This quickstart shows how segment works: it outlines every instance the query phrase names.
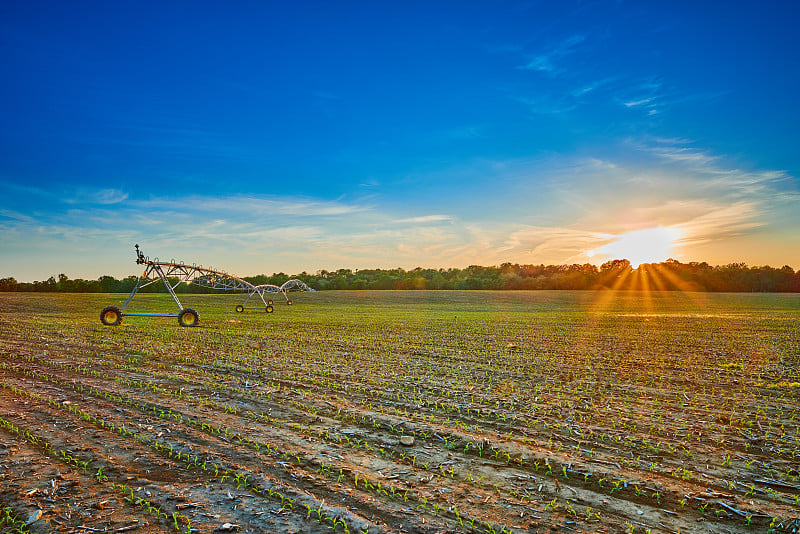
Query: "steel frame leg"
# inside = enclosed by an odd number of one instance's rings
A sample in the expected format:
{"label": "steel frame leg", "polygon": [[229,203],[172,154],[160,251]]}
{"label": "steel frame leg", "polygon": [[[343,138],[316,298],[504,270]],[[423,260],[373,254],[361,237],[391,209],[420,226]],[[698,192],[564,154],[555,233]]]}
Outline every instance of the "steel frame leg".
{"label": "steel frame leg", "polygon": [[[173,288],[170,284],[163,271],[159,266],[155,266],[154,269],[157,273],[172,297],[178,307],[179,312],[184,309],[176,295]],[[181,282],[179,281],[175,288]]]}
{"label": "steel frame leg", "polygon": [[263,291],[258,291],[259,296],[262,301],[262,302],[266,308],[267,304],[266,301],[265,302]]}
{"label": "steel frame leg", "polygon": [[242,305],[244,308],[254,294],[258,294],[258,295],[262,301],[265,307],[268,305],[265,300],[263,294],[263,292],[256,289],[252,289],[249,293],[246,299]]}
{"label": "steel frame leg", "polygon": [[142,277],[139,277],[135,286],[123,305],[121,309],[122,313],[124,311],[137,292],[140,286],[143,279]]}

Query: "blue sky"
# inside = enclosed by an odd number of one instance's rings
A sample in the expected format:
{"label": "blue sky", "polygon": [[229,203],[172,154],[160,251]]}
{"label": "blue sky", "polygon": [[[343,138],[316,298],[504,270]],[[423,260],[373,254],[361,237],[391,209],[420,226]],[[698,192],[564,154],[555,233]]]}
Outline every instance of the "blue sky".
{"label": "blue sky", "polygon": [[668,227],[673,233],[670,255],[682,261],[800,267],[799,161],[800,38],[796,29],[798,2],[321,2],[239,2],[232,7],[214,2],[6,2],[0,9],[0,118],[0,275],[29,281],[64,272],[71,278],[134,274],[133,243],[139,243],[147,255],[224,268],[241,275],[375,267],[462,267],[472,264],[602,262],[626,232]]}

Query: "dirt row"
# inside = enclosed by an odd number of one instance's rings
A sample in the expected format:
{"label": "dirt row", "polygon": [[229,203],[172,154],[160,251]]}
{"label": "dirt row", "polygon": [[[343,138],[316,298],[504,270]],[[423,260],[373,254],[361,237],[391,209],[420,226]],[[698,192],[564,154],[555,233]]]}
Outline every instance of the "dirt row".
{"label": "dirt row", "polygon": [[[286,388],[279,399],[273,394],[268,401],[259,401],[256,395],[236,395],[225,398],[226,405],[238,406],[236,415],[201,403],[193,407],[191,398],[220,398],[219,390],[208,390],[189,380],[173,377],[171,386],[177,391],[183,390],[187,395],[178,402],[168,396],[160,395],[147,388],[121,388],[118,381],[110,384],[106,380],[92,379],[79,372],[32,364],[33,357],[28,361],[22,359],[16,369],[40,374],[35,378],[20,377],[21,385],[34,390],[38,386],[45,394],[55,381],[64,380],[113,392],[141,402],[157,403],[162,409],[170,410],[188,417],[203,418],[210,427],[247,428],[249,435],[258,436],[293,454],[298,451],[304,453],[304,458],[318,458],[323,460],[311,465],[318,467],[327,462],[323,459],[346,459],[335,464],[349,472],[363,472],[368,476],[374,473],[403,473],[404,489],[415,489],[428,482],[440,488],[439,494],[419,492],[433,503],[435,498],[445,495],[443,503],[453,502],[457,508],[469,515],[470,505],[480,500],[480,506],[474,509],[487,516],[500,519],[528,514],[535,520],[547,516],[553,524],[591,531],[600,526],[591,524],[592,516],[586,517],[586,509],[599,502],[603,503],[603,519],[608,523],[625,526],[623,519],[635,514],[655,525],[661,524],[667,531],[681,528],[674,511],[671,515],[658,501],[679,500],[680,495],[690,495],[690,509],[702,506],[703,501],[713,499],[715,492],[708,492],[706,484],[686,485],[673,492],[674,480],[668,480],[655,484],[657,477],[649,476],[643,479],[636,469],[626,469],[603,458],[580,459],[573,456],[535,448],[512,441],[497,441],[487,448],[487,455],[501,450],[510,451],[520,458],[524,454],[531,463],[515,467],[493,459],[463,451],[465,443],[481,443],[475,437],[497,434],[497,428],[482,428],[480,432],[465,434],[449,428],[440,421],[436,425],[425,419],[420,427],[409,421],[387,416],[389,405],[371,406],[371,411],[365,411],[364,398],[344,399],[340,394],[326,398],[311,396],[308,387],[300,392]],[[353,447],[342,447],[334,440],[314,439],[314,435],[323,432],[351,436],[375,450],[391,448],[407,457],[416,456],[428,462],[428,469],[419,469],[406,463],[398,463],[384,455],[378,458]],[[241,454],[231,458],[230,443],[217,437],[213,446],[207,434],[180,437],[184,447],[201,448],[212,457],[241,462]],[[411,432],[416,427],[415,447],[407,449],[400,445],[397,436],[384,428],[404,424],[404,432]],[[599,478],[613,479],[626,482],[616,494],[603,492],[602,487],[592,488],[592,484]],[[242,417],[242,413],[281,415],[282,423],[279,427],[260,425],[258,419]],[[335,407],[340,414],[343,406],[351,416],[346,421],[320,417],[320,411],[332,412]],[[124,408],[108,406],[102,418],[113,421],[115,410],[125,410],[125,420],[134,414]],[[384,520],[392,517],[399,512],[382,504],[373,511],[379,514],[384,510]],[[552,466],[568,466],[563,480],[552,474]],[[538,457],[542,466],[549,464],[549,473],[524,467],[535,464]],[[767,518],[767,514],[750,510],[751,523]],[[648,492],[659,491],[660,487],[661,493],[656,503],[648,504]],[[728,500],[731,510],[747,510],[752,508]],[[295,479],[316,476],[307,470],[302,476],[295,472],[288,477]],[[306,427],[305,432],[291,433],[291,423]],[[154,420],[148,418],[135,424],[146,427],[157,424]],[[152,385],[154,377],[139,373],[131,376],[140,381],[146,377]],[[170,422],[170,440],[174,442],[177,438],[174,422]],[[353,425],[361,413],[369,425]],[[591,483],[579,483],[581,476],[595,476]],[[352,502],[352,509],[363,509],[366,502]],[[445,468],[443,476],[432,471],[433,465]],[[74,400],[66,400],[71,403],[80,401],[84,394],[73,393]],[[436,525],[435,517],[426,519],[435,525],[432,531],[440,530],[443,525]],[[458,498],[471,493],[462,506],[457,506]],[[315,415],[299,408],[310,404]],[[62,387],[58,391],[62,397],[69,392]],[[260,376],[251,376],[252,383],[259,382]],[[361,500],[367,502],[375,497],[367,495]],[[331,494],[324,494],[320,500],[331,499]],[[339,407],[331,402],[328,398],[338,399]],[[242,519],[230,518],[229,523],[234,524]],[[97,409],[100,405],[93,401],[92,408]],[[454,445],[446,446],[448,437]],[[253,457],[251,449],[244,455]],[[580,521],[585,519],[586,525],[580,525]],[[491,488],[499,482],[500,488]],[[631,495],[622,499],[623,493]],[[480,482],[470,484],[467,480]],[[735,494],[725,496],[733,499]],[[519,510],[509,514],[510,509]],[[46,375],[50,380],[42,381]],[[491,510],[494,503],[497,509]]]}
{"label": "dirt row", "polygon": [[242,314],[228,321],[223,314],[194,330],[133,321],[113,330],[83,319],[77,306],[64,308],[74,325],[42,307],[55,326],[0,310],[0,465],[6,467],[0,500],[36,532],[224,532],[228,531],[484,533],[517,532],[790,532],[800,526],[797,510],[800,498],[798,419],[796,345],[786,339],[781,321],[756,317],[659,317],[577,313],[544,315],[531,324],[517,315],[381,308],[346,308],[336,312],[298,307],[268,319]]}

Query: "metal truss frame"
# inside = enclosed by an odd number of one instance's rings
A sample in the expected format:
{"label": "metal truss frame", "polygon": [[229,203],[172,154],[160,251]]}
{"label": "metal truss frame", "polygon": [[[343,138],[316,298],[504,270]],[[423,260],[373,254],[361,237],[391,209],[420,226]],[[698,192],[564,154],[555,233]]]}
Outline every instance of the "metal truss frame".
{"label": "metal truss frame", "polygon": [[[121,308],[110,306],[101,311],[101,321],[107,325],[118,325],[124,316],[167,317],[177,317],[181,326],[195,326],[199,321],[199,316],[196,311],[190,308],[184,308],[174,291],[181,283],[192,284],[216,290],[247,292],[248,295],[243,304],[235,306],[236,312],[242,312],[246,309],[262,309],[269,313],[273,312],[273,300],[264,296],[270,294],[282,294],[283,300],[276,301],[292,305],[292,300],[288,296],[289,291],[314,291],[300,280],[292,279],[279,286],[269,284],[255,285],[240,278],[218,270],[180,263],[174,261],[162,262],[156,258],[152,260],[141,252],[137,243],[136,248],[136,263],[146,267]],[[145,313],[125,311],[139,290],[161,280],[178,307],[178,313]],[[255,295],[262,301],[263,306],[252,306],[247,305]],[[170,279],[178,280],[173,284]]]}

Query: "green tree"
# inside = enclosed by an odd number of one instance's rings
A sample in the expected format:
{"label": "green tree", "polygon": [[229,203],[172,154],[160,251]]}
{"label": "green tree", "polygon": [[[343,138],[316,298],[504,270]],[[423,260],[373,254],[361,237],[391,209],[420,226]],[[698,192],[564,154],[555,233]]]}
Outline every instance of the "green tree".
{"label": "green tree", "polygon": [[9,277],[0,279],[0,292],[17,291],[19,290],[18,283],[14,277]]}

